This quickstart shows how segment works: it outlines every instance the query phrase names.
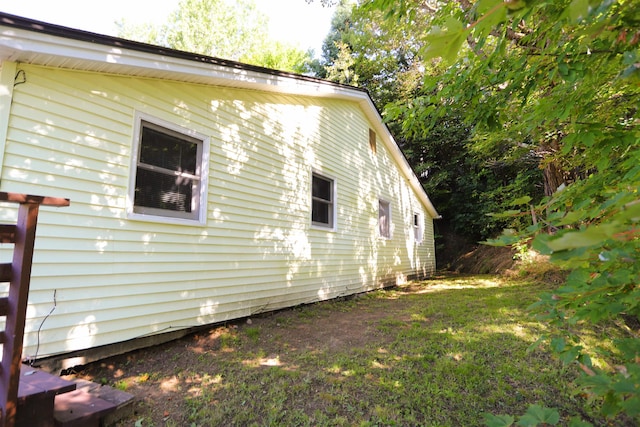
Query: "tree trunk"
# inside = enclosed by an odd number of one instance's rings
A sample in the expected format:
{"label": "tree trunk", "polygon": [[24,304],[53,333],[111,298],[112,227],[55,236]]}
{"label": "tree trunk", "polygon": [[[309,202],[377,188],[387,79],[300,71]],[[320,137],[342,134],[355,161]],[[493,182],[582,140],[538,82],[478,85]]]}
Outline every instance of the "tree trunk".
{"label": "tree trunk", "polygon": [[560,132],[556,132],[555,134],[551,135],[543,141],[542,141],[538,150],[538,154],[542,159],[544,192],[545,196],[550,196],[563,184],[567,184],[572,180],[571,173],[565,170],[557,159],[556,155],[560,147],[560,142],[564,135]]}
{"label": "tree trunk", "polygon": [[543,171],[544,191],[545,196],[551,196],[561,185],[566,183],[565,174],[559,166],[554,161],[550,161],[545,164]]}

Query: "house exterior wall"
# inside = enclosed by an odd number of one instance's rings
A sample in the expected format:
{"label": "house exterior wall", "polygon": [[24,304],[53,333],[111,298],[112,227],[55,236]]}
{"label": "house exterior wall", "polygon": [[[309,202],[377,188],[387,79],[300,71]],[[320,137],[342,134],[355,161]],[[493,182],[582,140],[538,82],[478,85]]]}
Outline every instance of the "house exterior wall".
{"label": "house exterior wall", "polygon": [[[0,191],[70,198],[70,208],[41,208],[36,243],[25,335],[24,357],[41,357],[119,342],[141,336],[248,316],[261,312],[357,293],[406,280],[406,276],[431,274],[435,267],[432,219],[383,143],[378,141],[375,152],[369,147],[369,123],[357,103],[336,99],[307,97],[19,64],[27,80],[12,89],[9,115],[3,105],[8,124],[0,173]],[[210,137],[206,221],[205,225],[186,225],[128,218],[126,206],[136,156],[132,151],[136,118],[139,113]],[[335,232],[311,226],[311,176],[314,171],[335,180],[337,191],[337,226]],[[391,239],[380,238],[378,230],[378,199],[391,202]],[[16,211],[11,205],[0,205],[0,221],[14,222]],[[423,219],[423,242],[414,241],[414,214]],[[6,70],[14,74],[15,64],[4,63],[0,82],[8,81]],[[0,244],[0,262],[7,261],[12,248]]]}

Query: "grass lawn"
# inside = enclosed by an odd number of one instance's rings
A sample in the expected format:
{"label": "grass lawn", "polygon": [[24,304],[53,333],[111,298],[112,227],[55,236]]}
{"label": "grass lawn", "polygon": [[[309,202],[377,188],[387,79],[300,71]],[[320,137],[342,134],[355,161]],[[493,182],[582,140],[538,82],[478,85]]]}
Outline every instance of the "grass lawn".
{"label": "grass lawn", "polygon": [[[564,367],[544,349],[527,350],[545,330],[545,326],[531,318],[526,309],[548,285],[499,278],[494,276],[442,277],[342,300],[330,301],[273,313],[230,325],[221,326],[181,340],[90,365],[82,374],[85,378],[112,384],[139,397],[135,413],[121,425],[150,426],[483,426],[483,413],[522,415],[532,403],[556,408],[560,411],[563,426],[571,416],[580,416],[596,425],[625,425],[599,418],[595,410],[585,409],[584,399],[574,393],[573,382],[577,375],[575,367]],[[601,331],[593,338],[597,341],[606,331]]]}

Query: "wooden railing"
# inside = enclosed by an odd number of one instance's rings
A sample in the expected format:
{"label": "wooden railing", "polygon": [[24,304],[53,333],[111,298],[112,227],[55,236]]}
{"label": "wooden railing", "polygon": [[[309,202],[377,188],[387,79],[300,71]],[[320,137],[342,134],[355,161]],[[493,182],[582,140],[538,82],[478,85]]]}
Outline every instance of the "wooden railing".
{"label": "wooden railing", "polygon": [[16,419],[17,400],[26,313],[30,282],[31,270],[39,206],[69,206],[70,201],[66,199],[0,192],[0,202],[10,202],[19,204],[17,223],[9,225],[0,225],[0,243],[14,243],[13,257],[11,263],[0,264],[0,282],[10,282],[8,296],[0,298],[0,316],[5,316],[5,326],[4,331],[0,331],[0,343],[3,347],[0,369],[0,427],[14,427]]}

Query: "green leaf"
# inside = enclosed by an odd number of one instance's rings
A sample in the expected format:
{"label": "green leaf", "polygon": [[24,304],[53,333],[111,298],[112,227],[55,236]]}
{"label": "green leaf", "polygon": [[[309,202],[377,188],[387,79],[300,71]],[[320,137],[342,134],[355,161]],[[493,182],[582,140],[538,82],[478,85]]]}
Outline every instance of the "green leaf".
{"label": "green leaf", "polygon": [[442,27],[433,27],[431,31],[427,34],[426,41],[426,46],[422,51],[425,60],[431,59],[439,57],[448,63],[455,61],[459,50],[465,40],[468,33],[463,24],[453,17],[448,17]]}
{"label": "green leaf", "polygon": [[621,403],[621,406],[629,416],[633,417],[637,417],[640,413],[640,396],[636,395],[629,398],[625,400]]}
{"label": "green leaf", "polygon": [[588,132],[584,133],[580,133],[583,145],[590,147],[594,145],[595,141],[595,134],[591,132]]}
{"label": "green leaf", "polygon": [[640,222],[640,200],[627,204],[620,210],[621,211],[614,216],[615,220],[624,221],[630,221],[634,223]]}
{"label": "green leaf", "polygon": [[569,65],[565,62],[560,62],[558,65],[558,70],[560,74],[563,78],[566,78],[568,76],[569,72]]}
{"label": "green leaf", "polygon": [[483,414],[485,425],[488,427],[508,427],[512,425],[514,421],[514,417],[509,415],[499,415],[487,414]]}
{"label": "green leaf", "polygon": [[593,376],[585,376],[580,379],[580,383],[586,386],[592,390],[596,394],[601,395],[606,393],[609,389],[612,380],[604,375],[600,374]]}
{"label": "green leaf", "polygon": [[512,217],[517,215],[521,213],[521,211],[517,210],[508,210],[503,212],[497,213],[487,213],[486,215],[491,217],[498,218],[503,218]]}
{"label": "green leaf", "polygon": [[586,248],[576,248],[578,249],[565,250],[557,252],[553,252],[550,259],[552,262],[561,264],[568,268],[576,268],[585,266],[585,261],[589,258],[590,254]]}
{"label": "green leaf", "polygon": [[590,368],[594,367],[593,366],[591,358],[586,354],[581,354],[578,359],[579,362],[584,365]]}
{"label": "green leaf", "polygon": [[620,409],[620,401],[621,401],[620,397],[611,392],[610,392],[605,395],[604,403],[602,404],[601,411],[605,416],[611,417],[619,413]]}
{"label": "green leaf", "polygon": [[[547,337],[543,335],[543,336],[540,337],[526,349],[528,354],[539,349],[542,344],[543,343],[547,341]],[[531,310],[541,303],[541,301],[537,301],[539,302],[535,303],[528,307],[528,310]]]}
{"label": "green leaf", "polygon": [[564,349],[566,345],[564,338],[559,337],[561,338],[553,338],[551,341],[550,346],[553,352],[558,353],[564,350]]}
{"label": "green leaf", "polygon": [[514,244],[520,241],[521,237],[512,229],[504,229],[502,234],[498,238],[494,239],[489,239],[480,243],[490,246],[506,246]]}
{"label": "green leaf", "polygon": [[637,393],[640,389],[636,385],[634,379],[630,378],[631,379],[624,379],[620,381],[615,382],[612,386],[612,390],[613,390],[619,393]]}
{"label": "green leaf", "polygon": [[584,211],[578,210],[570,211],[560,220],[553,224],[557,226],[567,225],[571,225],[575,224],[584,219],[585,215]]}
{"label": "green leaf", "polygon": [[562,140],[561,153],[563,155],[568,155],[574,147],[574,146],[577,141],[578,134],[573,133],[568,135]]}
{"label": "green leaf", "polygon": [[627,67],[621,72],[620,77],[624,79],[640,80],[640,49],[634,51],[630,51],[624,52],[623,57],[624,58],[623,62]]}
{"label": "green leaf", "polygon": [[514,200],[509,203],[510,206],[524,205],[529,204],[532,199],[530,196],[523,196]]}
{"label": "green leaf", "polygon": [[526,7],[527,5],[527,1],[525,0],[512,0],[510,1],[506,1],[504,2],[508,9],[512,11],[520,10],[521,9]]}
{"label": "green leaf", "polygon": [[503,235],[495,239],[489,239],[481,243],[490,246],[495,246],[500,247],[509,246],[519,242],[522,239],[516,235],[511,236],[507,235]]}
{"label": "green leaf", "polygon": [[572,22],[578,22],[583,20],[587,18],[589,14],[589,0],[573,0],[569,7],[569,17]]}
{"label": "green leaf", "polygon": [[569,116],[571,112],[573,107],[573,103],[571,102],[565,102],[563,106],[561,112],[558,116],[558,119],[563,121]]}
{"label": "green leaf", "polygon": [[553,253],[553,252],[549,246],[549,242],[553,236],[546,234],[540,234],[536,236],[532,243],[532,249],[533,249],[543,255],[549,255]]}
{"label": "green leaf", "polygon": [[620,226],[616,223],[604,223],[600,225],[591,226],[579,231],[570,231],[561,235],[557,238],[549,241],[547,244],[551,250],[556,251],[601,245],[606,240],[612,237],[616,232],[620,231]]}
{"label": "green leaf", "polygon": [[566,280],[566,284],[569,285],[577,286],[581,287],[588,283],[590,278],[590,274],[588,270],[584,269],[574,269],[569,275]]}
{"label": "green leaf", "polygon": [[636,356],[636,355],[640,354],[640,340],[633,338],[627,338],[625,339],[616,340],[616,344],[617,348],[621,351],[624,357],[628,360],[633,360]]}
{"label": "green leaf", "polygon": [[543,407],[536,405],[531,405],[525,414],[520,419],[517,424],[517,425],[525,427],[534,426],[544,423],[551,425],[556,425],[560,419],[558,411],[556,409]]}
{"label": "green leaf", "polygon": [[584,19],[588,16],[589,8],[589,0],[573,0],[565,12],[565,16],[566,14],[572,22],[578,22],[583,19]]}
{"label": "green leaf", "polygon": [[490,34],[493,29],[506,20],[507,16],[507,11],[505,3],[503,0],[479,0],[475,6],[475,11],[477,15],[477,18],[474,24],[474,30],[476,35],[481,39],[483,39]]}
{"label": "green leaf", "polygon": [[560,353],[559,356],[560,361],[564,364],[567,365],[573,362],[579,357],[582,347],[580,346],[575,346],[571,347],[566,351]]}

